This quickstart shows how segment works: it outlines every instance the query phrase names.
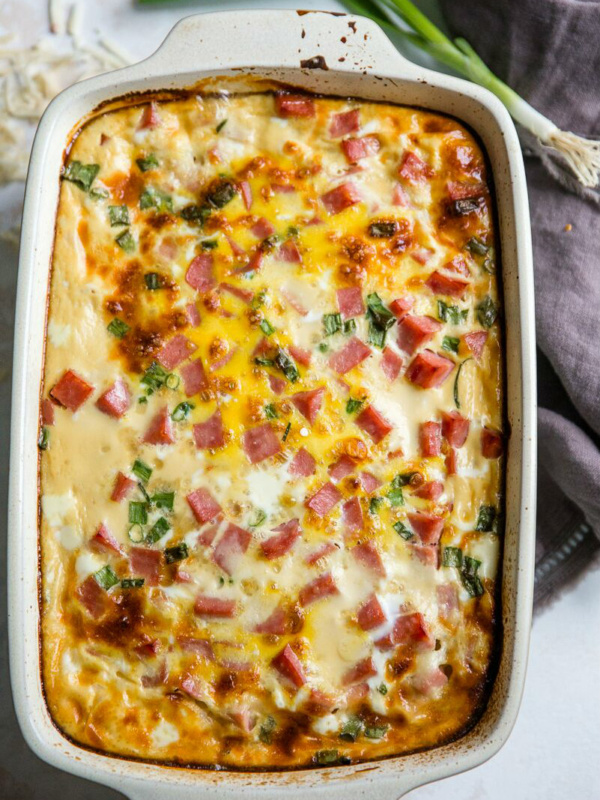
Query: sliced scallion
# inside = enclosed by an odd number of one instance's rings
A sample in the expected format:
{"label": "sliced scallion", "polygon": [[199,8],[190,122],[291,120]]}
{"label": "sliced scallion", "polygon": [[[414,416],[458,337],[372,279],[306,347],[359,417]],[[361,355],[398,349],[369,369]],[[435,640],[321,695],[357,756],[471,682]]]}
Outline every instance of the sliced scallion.
{"label": "sliced scallion", "polygon": [[126,230],[115,239],[116,244],[126,253],[131,253],[135,251],[136,244],[135,240],[129,230]]}
{"label": "sliced scallion", "polygon": [[138,167],[142,172],[146,172],[155,168],[159,166],[159,162],[154,154],[150,154],[143,158],[136,159],[136,163]]}
{"label": "sliced scallion", "polygon": [[145,535],[141,524],[137,523],[132,525],[129,529],[128,534],[129,539],[134,543],[141,543],[144,539]]}
{"label": "sliced scallion", "polygon": [[130,225],[130,221],[128,209],[127,205],[108,205],[108,211],[109,219],[111,227],[120,226],[126,226]]}
{"label": "sliced scallion", "polygon": [[481,581],[478,575],[478,570],[481,565],[481,561],[468,556],[464,556],[462,568],[460,574],[463,585],[471,597],[477,597],[482,595],[484,591]]}
{"label": "sliced scallion", "polygon": [[94,573],[93,572],[93,577],[100,586],[107,591],[118,583],[119,583],[119,579],[110,565],[106,565]]}
{"label": "sliced scallion", "polygon": [[373,515],[378,514],[381,506],[384,501],[382,497],[371,497],[369,504],[369,513]]}
{"label": "sliced scallion", "polygon": [[358,716],[351,716],[344,724],[341,729],[339,735],[340,739],[351,742],[355,742],[361,734],[363,730],[363,722]]}
{"label": "sliced scallion", "polygon": [[282,439],[283,442],[285,442],[290,432],[291,428],[291,422],[288,422],[284,433]]}
{"label": "sliced scallion", "polygon": [[458,354],[458,351],[460,343],[460,339],[455,337],[445,336],[444,335],[442,343],[442,349],[453,353]]}
{"label": "sliced scallion", "polygon": [[164,550],[166,564],[170,564],[186,559],[189,555],[188,545],[184,542]]}
{"label": "sliced scallion", "polygon": [[64,172],[62,178],[77,185],[81,189],[87,193],[101,168],[98,164],[83,164],[76,160],[69,163]]}
{"label": "sliced scallion", "polygon": [[172,197],[168,194],[152,186],[149,186],[145,188],[140,197],[139,206],[141,210],[154,209],[160,212],[172,212],[173,208]]}
{"label": "sliced scallion", "polygon": [[288,380],[293,383],[297,381],[299,377],[299,373],[295,364],[287,353],[283,349],[278,348],[274,361],[275,365],[280,369]]}
{"label": "sliced scallion", "polygon": [[138,459],[136,459],[132,467],[132,471],[134,475],[140,479],[143,483],[147,483],[151,476],[153,469],[144,462]]}
{"label": "sliced scallion", "polygon": [[406,525],[400,520],[393,524],[394,529],[403,539],[408,540],[412,539],[414,535],[412,531],[406,527]]}
{"label": "sliced scallion", "polygon": [[262,319],[259,326],[262,332],[267,336],[272,335],[275,331],[275,329],[270,323],[267,319]]}
{"label": "sliced scallion", "polygon": [[257,509],[256,514],[254,521],[250,523],[249,527],[254,528],[260,527],[264,522],[267,518],[266,512],[262,509]]}
{"label": "sliced scallion", "polygon": [[497,515],[497,511],[495,507],[490,505],[481,505],[479,509],[475,530],[481,532],[490,532],[494,531]]}
{"label": "sliced scallion", "polygon": [[148,532],[145,539],[146,542],[151,544],[155,543],[170,530],[170,524],[164,517],[160,517]]}
{"label": "sliced scallion", "polygon": [[145,284],[147,289],[151,291],[157,290],[161,288],[161,282],[159,274],[155,272],[145,273],[144,278]]}
{"label": "sliced scallion", "polygon": [[120,581],[120,586],[124,589],[139,588],[143,586],[145,582],[145,579],[141,577],[137,577],[133,578],[125,578]]}
{"label": "sliced scallion", "polygon": [[273,404],[267,404],[264,408],[266,418],[271,420],[278,418],[277,408]]}
{"label": "sliced scallion", "polygon": [[461,408],[460,402],[459,391],[459,380],[463,366],[469,361],[474,360],[470,357],[463,361],[459,364],[454,383],[453,391],[454,401],[457,409]]}
{"label": "sliced scallion", "polygon": [[129,502],[129,522],[132,524],[145,525],[147,522],[147,506],[146,502],[134,501]]}
{"label": "sliced scallion", "polygon": [[195,408],[194,404],[185,401],[178,404],[172,412],[171,417],[174,421],[182,421],[187,418],[189,412]]}
{"label": "sliced scallion", "polygon": [[355,398],[349,398],[346,404],[346,413],[351,414],[355,413],[363,406],[363,401]]}
{"label": "sliced scallion", "polygon": [[451,546],[443,547],[442,560],[442,566],[447,567],[454,567],[459,568],[462,566],[463,558],[462,550],[460,548]]}
{"label": "sliced scallion", "polygon": [[326,336],[330,336],[341,330],[342,326],[342,321],[341,314],[337,313],[324,314],[322,318],[324,331]]}
{"label": "sliced scallion", "polygon": [[490,328],[497,318],[498,312],[498,308],[490,296],[486,294],[486,297],[477,305],[476,310],[477,318],[482,326],[485,328]]}
{"label": "sliced scallion", "polygon": [[115,317],[109,324],[106,329],[114,336],[119,339],[121,339],[126,335],[130,328],[125,322]]}
{"label": "sliced scallion", "polygon": [[374,725],[366,726],[364,732],[366,737],[372,739],[379,739],[383,738],[386,734],[390,726],[383,724],[385,725]]}
{"label": "sliced scallion", "polygon": [[172,492],[157,492],[152,495],[151,501],[157,508],[166,510],[171,511],[173,510],[175,493],[171,491]]}

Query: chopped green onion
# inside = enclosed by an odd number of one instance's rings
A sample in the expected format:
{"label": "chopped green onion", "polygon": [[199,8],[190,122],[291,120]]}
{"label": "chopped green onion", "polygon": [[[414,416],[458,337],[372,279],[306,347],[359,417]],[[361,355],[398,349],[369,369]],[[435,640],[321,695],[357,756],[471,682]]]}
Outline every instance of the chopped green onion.
{"label": "chopped green onion", "polygon": [[260,357],[255,357],[254,362],[256,364],[260,366],[274,366],[275,363],[273,359],[268,358],[258,356]]}
{"label": "chopped green onion", "polygon": [[93,576],[96,581],[101,587],[107,591],[118,583],[119,583],[119,579],[110,565],[106,565],[94,573]]}
{"label": "chopped green onion", "polygon": [[188,545],[183,541],[182,543],[164,550],[166,564],[171,564],[186,559],[189,555]]}
{"label": "chopped green onion", "polygon": [[170,511],[174,510],[173,509],[175,492],[158,492],[153,495],[150,501],[158,508]]}
{"label": "chopped green onion", "polygon": [[383,498],[379,497],[372,497],[369,504],[369,514],[375,515],[379,513],[379,509],[383,502]]}
{"label": "chopped green onion", "polygon": [[472,255],[476,255],[483,256],[487,254],[489,248],[482,240],[477,237],[473,237],[468,240],[465,247]]}
{"label": "chopped green onion", "polygon": [[180,377],[173,373],[171,373],[166,376],[165,381],[165,385],[168,389],[175,390],[179,387],[180,381]]}
{"label": "chopped green onion", "polygon": [[273,404],[267,404],[264,409],[266,418],[271,420],[278,418],[278,414],[276,408]]}
{"label": "chopped green onion", "polygon": [[463,561],[463,555],[460,548],[448,546],[443,548],[442,561],[442,566],[447,567],[454,567],[461,568]]}
{"label": "chopped green onion", "polygon": [[206,200],[210,206],[217,209],[221,209],[231,201],[236,194],[236,190],[234,184],[227,180],[222,180],[215,186],[214,186],[206,196]]}
{"label": "chopped green onion", "polygon": [[131,253],[135,251],[136,244],[135,240],[129,230],[126,230],[115,239],[115,241],[122,250],[127,253]]}
{"label": "chopped green onion", "polygon": [[494,531],[497,518],[497,511],[494,506],[486,505],[481,505],[478,514],[475,530],[482,532],[490,532]]}
{"label": "chopped green onion", "polygon": [[346,404],[346,412],[349,414],[353,414],[357,412],[361,407],[363,405],[363,401],[358,399],[353,398],[349,398]]}
{"label": "chopped green onion", "polygon": [[104,189],[92,188],[89,192],[89,196],[94,200],[108,199],[110,193]]}
{"label": "chopped green onion", "polygon": [[227,123],[227,118],[226,118],[221,121],[220,121],[216,127],[216,133],[218,133],[224,128]]}
{"label": "chopped green onion", "polygon": [[267,518],[267,515],[265,511],[261,509],[257,509],[255,518],[254,522],[250,523],[249,527],[254,528],[260,527],[264,522]]}
{"label": "chopped green onion", "polygon": [[280,369],[288,380],[293,383],[297,381],[299,377],[299,373],[295,364],[285,351],[280,348],[278,348],[274,361],[275,365]]}
{"label": "chopped green onion", "polygon": [[262,724],[259,729],[259,739],[262,743],[267,744],[271,744],[272,740],[272,735],[277,726],[275,719],[269,715]]}
{"label": "chopped green onion", "polygon": [[291,429],[291,422],[288,422],[284,433],[282,439],[283,442],[285,442],[288,436]]}
{"label": "chopped green onion", "polygon": [[444,336],[442,344],[442,349],[453,353],[458,354],[458,351],[460,343],[460,339],[455,337]]}
{"label": "chopped green onion", "polygon": [[294,226],[289,226],[287,230],[287,235],[291,237],[295,237],[299,235],[300,231],[298,227]]}
{"label": "chopped green onion", "polygon": [[107,330],[118,339],[122,339],[127,333],[131,327],[121,320],[115,317],[109,324],[107,327]]}
{"label": "chopped green onion", "polygon": [[391,483],[392,488],[398,488],[406,486],[410,484],[413,477],[419,473],[412,472],[397,474],[394,478]]}
{"label": "chopped green onion", "polygon": [[153,362],[144,374],[140,382],[153,390],[159,390],[164,384],[168,374],[158,362]]}
{"label": "chopped green onion", "polygon": [[144,276],[145,283],[147,289],[153,291],[157,290],[161,288],[161,282],[159,274],[155,272],[150,273],[146,273]]}
{"label": "chopped green onion", "polygon": [[469,361],[474,360],[470,357],[463,361],[459,364],[454,383],[453,391],[454,401],[457,409],[461,409],[459,394],[459,380],[463,366]]}
{"label": "chopped green onion", "polygon": [[439,299],[437,304],[438,308],[438,316],[440,320],[447,322],[449,321],[453,324],[458,325],[467,319],[468,315],[468,309],[460,309],[454,305],[449,305]]}
{"label": "chopped green onion", "polygon": [[412,531],[406,527],[402,521],[398,521],[392,525],[394,529],[403,539],[408,540],[412,539],[414,535]]}
{"label": "chopped green onion", "polygon": [[154,154],[149,154],[147,157],[136,159],[136,163],[138,167],[142,172],[146,172],[154,168],[159,166],[159,162]]}
{"label": "chopped green onion", "polygon": [[315,752],[314,761],[318,764],[324,766],[342,763],[344,757],[340,757],[339,751],[335,749],[330,749],[328,750],[320,750]]}
{"label": "chopped green onion", "polygon": [[218,248],[218,242],[215,238],[211,240],[203,240],[200,245],[202,250],[212,250]]}
{"label": "chopped green onion", "polygon": [[49,433],[48,428],[44,426],[41,429],[38,441],[38,448],[44,451],[48,449],[49,443]]}
{"label": "chopped green onion", "polygon": [[318,346],[318,348],[321,353],[325,353],[329,351],[329,349],[330,349],[328,344],[324,342],[320,342]]}
{"label": "chopped green onion", "polygon": [[100,169],[99,164],[83,164],[78,161],[71,161],[63,173],[63,179],[74,183],[85,192],[88,192]]}
{"label": "chopped green onion", "polygon": [[261,290],[255,294],[251,302],[251,306],[253,309],[257,309],[264,304],[267,296],[267,292],[266,288]]}
{"label": "chopped green onion", "polygon": [[355,742],[361,734],[363,729],[363,722],[358,716],[352,716],[345,722],[340,731],[339,736],[343,741]]}
{"label": "chopped green onion", "polygon": [[133,501],[129,503],[129,522],[133,524],[145,525],[147,522],[147,505],[145,502]]}
{"label": "chopped green onion", "polygon": [[147,404],[147,397],[143,396],[142,396],[138,398],[138,403],[141,404]]}
{"label": "chopped green onion", "polygon": [[386,734],[390,726],[384,724],[379,726],[375,725],[365,727],[365,737],[372,739],[379,739],[383,738]]}
{"label": "chopped green onion", "polygon": [[130,225],[130,221],[128,209],[127,205],[109,205],[108,210],[109,218],[111,227],[125,225]]}
{"label": "chopped green onion", "polygon": [[379,222],[374,222],[369,225],[369,235],[374,238],[390,238],[394,236],[398,229],[398,223],[395,221],[377,221]]}
{"label": "chopped green onion", "polygon": [[120,586],[124,589],[139,588],[143,586],[145,582],[145,578],[125,578],[120,581]]}
{"label": "chopped green onion", "polygon": [[155,543],[170,530],[170,524],[164,517],[160,517],[154,524],[147,534],[145,539],[147,543]]}
{"label": "chopped green onion", "polygon": [[488,252],[485,257],[481,265],[484,271],[492,275],[495,271],[495,255],[494,248],[490,247]]}
{"label": "chopped green onion", "polygon": [[347,320],[343,323],[342,331],[344,335],[351,335],[355,333],[357,329],[357,325],[356,320],[352,318]]}
{"label": "chopped green onion", "polygon": [[342,326],[342,321],[341,314],[337,313],[323,314],[322,321],[326,337],[334,334],[341,330]]}
{"label": "chopped green onion", "polygon": [[185,401],[178,404],[172,412],[171,417],[174,421],[182,421],[187,418],[189,412],[195,408],[194,404]]}
{"label": "chopped green onion", "polygon": [[275,329],[270,323],[267,319],[262,319],[259,326],[262,332],[267,336],[272,335],[275,331]]}
{"label": "chopped green onion", "polygon": [[154,187],[147,186],[140,196],[139,206],[141,210],[153,208],[160,212],[172,212],[173,208],[172,199],[170,195]]}
{"label": "chopped green onion", "polygon": [[371,293],[366,297],[367,309],[366,316],[369,326],[369,337],[368,342],[381,349],[384,347],[387,331],[396,321],[395,315],[387,308],[383,304],[377,293]]}
{"label": "chopped green onion", "polygon": [[490,328],[497,318],[498,313],[498,309],[491,297],[488,295],[477,305],[476,310],[477,318],[482,326],[487,329]]}
{"label": "chopped green onion", "polygon": [[388,691],[388,686],[387,688],[386,684],[382,683],[377,687],[377,691],[383,696],[387,695]]}
{"label": "chopped green onion", "polygon": [[141,543],[144,539],[145,535],[141,524],[137,523],[132,525],[129,529],[128,534],[129,539],[134,543]]}
{"label": "chopped green onion", "polygon": [[211,208],[207,206],[188,205],[179,212],[180,216],[187,222],[197,222],[202,225],[211,214]]}
{"label": "chopped green onion", "polygon": [[151,502],[150,497],[144,485],[141,481],[138,481],[137,484],[139,489],[143,495],[147,506],[151,505]]}
{"label": "chopped green onion", "polygon": [[462,568],[460,575],[464,587],[472,597],[477,597],[482,595],[484,591],[481,581],[477,573],[480,566],[481,562],[468,556],[464,556]]}
{"label": "chopped green onion", "polygon": [[392,488],[387,494],[387,497],[392,507],[395,507],[404,505],[404,501],[403,492],[402,488]]}
{"label": "chopped green onion", "polygon": [[153,469],[139,459],[136,459],[132,467],[132,471],[134,475],[140,479],[143,483],[147,483],[152,473]]}

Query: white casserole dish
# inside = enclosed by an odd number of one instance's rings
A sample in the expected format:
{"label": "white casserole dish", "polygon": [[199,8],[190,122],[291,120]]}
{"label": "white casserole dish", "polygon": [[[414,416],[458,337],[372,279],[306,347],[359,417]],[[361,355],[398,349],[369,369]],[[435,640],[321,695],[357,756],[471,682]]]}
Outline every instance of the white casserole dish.
{"label": "white casserole dish", "polygon": [[[535,534],[536,431],[535,424],[535,355],[533,281],[528,205],[521,151],[513,124],[503,105],[490,93],[470,83],[423,69],[405,60],[376,25],[362,18],[318,12],[253,11],[197,15],[181,21],[154,55],[140,64],[74,85],[53,101],[40,123],[30,163],[22,233],[15,336],[9,520],[9,597],[11,680],[18,719],[27,742],[39,757],[59,768],[118,789],[134,800],[209,797],[279,797],[284,789],[295,797],[360,798],[368,795],[379,800],[392,800],[419,786],[477,766],[496,753],[506,740],[515,722],[524,684],[531,616]],[[222,76],[228,76],[228,89],[260,76],[318,92],[425,107],[457,117],[478,133],[489,158],[494,181],[501,249],[505,323],[507,415],[511,433],[507,459],[506,496],[506,529],[502,577],[502,621],[504,629],[498,673],[486,711],[475,727],[457,742],[421,753],[358,765],[287,772],[241,773],[184,769],[102,755],[73,744],[54,726],[45,702],[40,673],[38,555],[38,448],[39,389],[43,368],[47,294],[63,152],[73,128],[100,104],[127,93],[188,87],[210,77],[210,88],[218,88]],[[321,55],[329,68],[301,68],[300,62]]]}

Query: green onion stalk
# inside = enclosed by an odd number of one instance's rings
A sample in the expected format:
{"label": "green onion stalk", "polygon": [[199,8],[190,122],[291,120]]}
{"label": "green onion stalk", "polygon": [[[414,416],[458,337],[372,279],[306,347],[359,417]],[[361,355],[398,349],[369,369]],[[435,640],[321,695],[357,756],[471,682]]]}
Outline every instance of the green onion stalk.
{"label": "green onion stalk", "polygon": [[[552,148],[560,154],[579,182],[585,187],[594,188],[600,183],[600,141],[585,138],[568,131],[562,131],[550,120],[535,109],[491,71],[468,42],[462,37],[451,40],[438,28],[409,0],[344,0],[344,4],[352,11],[373,20],[385,30],[398,34],[417,47],[460,74],[494,93],[503,103],[515,121],[534,135],[542,145]],[[408,29],[398,23],[402,21]]]}

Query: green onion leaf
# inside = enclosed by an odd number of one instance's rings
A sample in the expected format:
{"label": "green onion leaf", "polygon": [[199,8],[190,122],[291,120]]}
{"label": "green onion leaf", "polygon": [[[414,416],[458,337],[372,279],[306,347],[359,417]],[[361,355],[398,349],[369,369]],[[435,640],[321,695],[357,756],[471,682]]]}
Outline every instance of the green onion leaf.
{"label": "green onion leaf", "polygon": [[280,348],[278,348],[274,361],[275,365],[280,369],[288,380],[293,383],[297,381],[299,377],[299,373],[295,364],[286,352]]}
{"label": "green onion leaf", "polygon": [[259,326],[261,330],[266,336],[270,336],[275,332],[275,328],[273,327],[267,319],[262,319]]}
{"label": "green onion leaf", "polygon": [[143,483],[147,483],[152,473],[153,469],[143,462],[143,461],[136,459],[132,467],[132,471],[134,475],[140,479]]}
{"label": "green onion leaf", "polygon": [[363,722],[358,716],[352,716],[345,722],[340,731],[339,736],[343,741],[355,742],[361,734],[363,729]]}
{"label": "green onion leaf", "polygon": [[273,359],[268,358],[264,357],[255,357],[254,362],[256,364],[260,366],[274,366],[275,363]]}
{"label": "green onion leaf", "polygon": [[173,373],[171,373],[166,375],[165,381],[165,385],[168,389],[175,390],[179,387],[180,381],[180,377]]}
{"label": "green onion leaf", "polygon": [[259,739],[262,743],[267,744],[271,744],[272,740],[272,735],[277,726],[275,719],[269,715],[265,720],[260,727],[259,732]]}
{"label": "green onion leaf", "polygon": [[218,242],[215,238],[211,240],[203,240],[200,244],[202,250],[212,250],[218,248]]}
{"label": "green onion leaf", "polygon": [[383,738],[386,734],[390,726],[383,724],[385,725],[378,726],[374,725],[365,727],[365,737],[372,739],[379,739]]}
{"label": "green onion leaf", "polygon": [[491,297],[488,295],[477,305],[476,310],[477,318],[482,326],[487,329],[490,328],[497,318],[498,313],[498,309]]}
{"label": "green onion leaf", "polygon": [[395,507],[404,505],[404,500],[402,488],[392,488],[387,494],[387,497],[392,507]]}
{"label": "green onion leaf", "polygon": [[164,550],[166,564],[171,564],[186,559],[189,555],[188,545],[183,541],[182,543]]}
{"label": "green onion leaf", "polygon": [[222,180],[207,193],[206,198],[207,203],[214,208],[219,209],[223,208],[226,205],[235,197],[236,193],[235,185],[231,182],[227,180]]}
{"label": "green onion leaf", "polygon": [[109,205],[108,210],[109,218],[111,227],[125,225],[130,225],[130,221],[128,209],[127,205]]}
{"label": "green onion leaf", "polygon": [[157,492],[152,496],[151,501],[157,508],[172,511],[173,509],[175,492],[170,492]]}
{"label": "green onion leaf", "polygon": [[131,253],[135,251],[136,245],[135,240],[129,230],[126,230],[115,239],[115,241],[122,250],[127,253]]}
{"label": "green onion leaf", "polygon": [[477,237],[473,237],[468,240],[465,247],[472,255],[476,255],[483,256],[487,254],[489,248],[482,240]]}
{"label": "green onion leaf", "polygon": [[181,210],[179,214],[186,222],[196,222],[202,225],[210,215],[212,210],[209,206],[188,205]]}
{"label": "green onion leaf", "polygon": [[140,196],[139,206],[141,210],[145,210],[153,208],[160,212],[172,212],[173,208],[172,199],[170,195],[154,187],[147,186]]}
{"label": "green onion leaf", "polygon": [[153,362],[146,371],[141,379],[141,383],[147,386],[154,391],[159,389],[164,385],[169,373],[157,362]]}
{"label": "green onion leaf", "polygon": [[107,591],[118,583],[120,582],[116,574],[110,565],[106,565],[94,573],[93,576],[96,581],[101,587]]}
{"label": "green onion leaf", "polygon": [[147,502],[131,501],[129,504],[129,522],[133,524],[145,525],[147,522]]}
{"label": "green onion leaf", "polygon": [[137,523],[131,526],[128,532],[128,536],[130,540],[134,543],[141,543],[144,539],[144,532],[141,524]]}
{"label": "green onion leaf", "polygon": [[276,408],[273,404],[267,404],[264,409],[266,418],[269,419],[274,419],[278,418],[278,414]]}
{"label": "green onion leaf", "polygon": [[395,476],[391,483],[392,488],[398,488],[406,486],[410,484],[413,477],[419,473],[413,472],[398,474]]}
{"label": "green onion leaf", "polygon": [[255,520],[251,523],[250,523],[249,527],[254,528],[260,527],[264,522],[267,518],[267,515],[265,511],[261,509],[257,509],[256,514]]}
{"label": "green onion leaf", "polygon": [[341,330],[342,326],[342,321],[341,314],[337,313],[323,315],[322,320],[326,337],[334,334]]}
{"label": "green onion leaf", "polygon": [[458,325],[467,320],[468,314],[468,309],[459,309],[458,306],[446,304],[443,300],[438,300],[437,304],[438,308],[438,315],[439,319],[446,322],[450,322],[455,325]]}
{"label": "green onion leaf", "polygon": [[352,318],[347,320],[343,323],[342,331],[344,335],[351,335],[355,333],[357,329],[357,325],[356,320]]}
{"label": "green onion leaf", "polygon": [[381,506],[384,501],[382,497],[372,497],[369,504],[369,513],[373,515],[378,514]]}
{"label": "green onion leaf", "polygon": [[328,750],[322,750],[316,751],[314,757],[314,761],[318,764],[323,766],[337,764],[341,762],[339,751],[335,749],[330,749]]}
{"label": "green onion leaf", "polygon": [[218,133],[224,128],[227,123],[227,118],[226,118],[221,121],[220,121],[216,127],[216,133]]}
{"label": "green onion leaf", "polygon": [[142,172],[146,172],[150,170],[159,166],[159,162],[154,154],[149,154],[147,157],[136,159],[136,163],[138,167]]}
{"label": "green onion leaf", "polygon": [[161,288],[161,282],[160,277],[158,273],[153,272],[151,273],[146,273],[144,276],[145,283],[147,289],[153,291],[157,290]]}
{"label": "green onion leaf", "polygon": [[145,579],[143,578],[125,578],[120,581],[120,586],[124,589],[139,588],[144,585]]}
{"label": "green onion leaf", "polygon": [[41,429],[38,441],[38,448],[44,451],[48,449],[49,443],[49,432],[48,428],[44,426]]}
{"label": "green onion leaf", "polygon": [[194,404],[185,401],[178,404],[172,412],[171,417],[174,421],[182,421],[187,418],[189,412],[195,408]]}
{"label": "green onion leaf", "polygon": [[490,532],[494,531],[497,517],[497,511],[494,506],[486,505],[481,505],[478,514],[475,530],[482,532]]}
{"label": "green onion leaf", "polygon": [[257,309],[265,303],[267,295],[267,289],[263,289],[256,293],[251,302],[251,306],[253,309]]}
{"label": "green onion leaf", "polygon": [[374,238],[390,238],[394,236],[398,229],[398,223],[395,221],[377,221],[379,222],[374,222],[369,225],[369,235]]}
{"label": "green onion leaf", "polygon": [[122,339],[126,335],[130,328],[127,324],[118,318],[114,318],[107,327],[107,330],[114,336],[119,339]]}
{"label": "green onion leaf", "polygon": [[290,432],[291,428],[291,422],[288,422],[284,433],[282,439],[283,442],[285,442]]}
{"label": "green onion leaf", "polygon": [[318,350],[322,353],[325,353],[329,351],[329,346],[328,344],[324,342],[320,342],[318,346]]}
{"label": "green onion leaf", "polygon": [[358,399],[353,398],[349,398],[346,404],[346,412],[349,414],[353,414],[357,412],[361,407],[363,405],[363,401]]}
{"label": "green onion leaf", "polygon": [[103,189],[92,188],[89,192],[89,197],[96,201],[102,199],[106,199],[109,197],[109,193],[107,190]]}
{"label": "green onion leaf", "polygon": [[154,524],[147,534],[145,540],[146,542],[151,544],[155,543],[170,530],[170,524],[164,517],[160,517]]}
{"label": "green onion leaf", "polygon": [[386,684],[382,683],[377,687],[377,691],[383,696],[387,695],[388,691],[388,686],[387,688]]}
{"label": "green onion leaf", "polygon": [[369,326],[369,333],[368,342],[381,349],[384,347],[387,331],[396,321],[395,315],[387,308],[383,304],[377,293],[371,293],[366,297],[367,309],[366,316]]}
{"label": "green onion leaf", "polygon": [[449,547],[443,547],[442,562],[442,566],[447,567],[454,567],[461,568],[463,561],[463,555],[461,549],[456,547]]}
{"label": "green onion leaf", "polygon": [[470,357],[463,361],[459,364],[454,383],[453,391],[454,401],[457,409],[461,409],[459,394],[459,380],[463,366],[469,361],[474,360]]}
{"label": "green onion leaf", "polygon": [[394,529],[403,539],[408,540],[412,539],[414,535],[412,531],[406,527],[402,521],[398,521],[392,525]]}
{"label": "green onion leaf", "polygon": [[480,578],[478,576],[478,570],[481,565],[481,561],[464,555],[462,569],[460,575],[464,587],[472,597],[477,597],[482,595],[484,591]]}
{"label": "green onion leaf", "polygon": [[455,337],[444,336],[442,344],[442,349],[457,354],[459,349],[460,339]]}
{"label": "green onion leaf", "polygon": [[63,179],[74,183],[85,192],[88,192],[100,169],[99,164],[83,164],[78,161],[71,161],[65,170],[62,177]]}

